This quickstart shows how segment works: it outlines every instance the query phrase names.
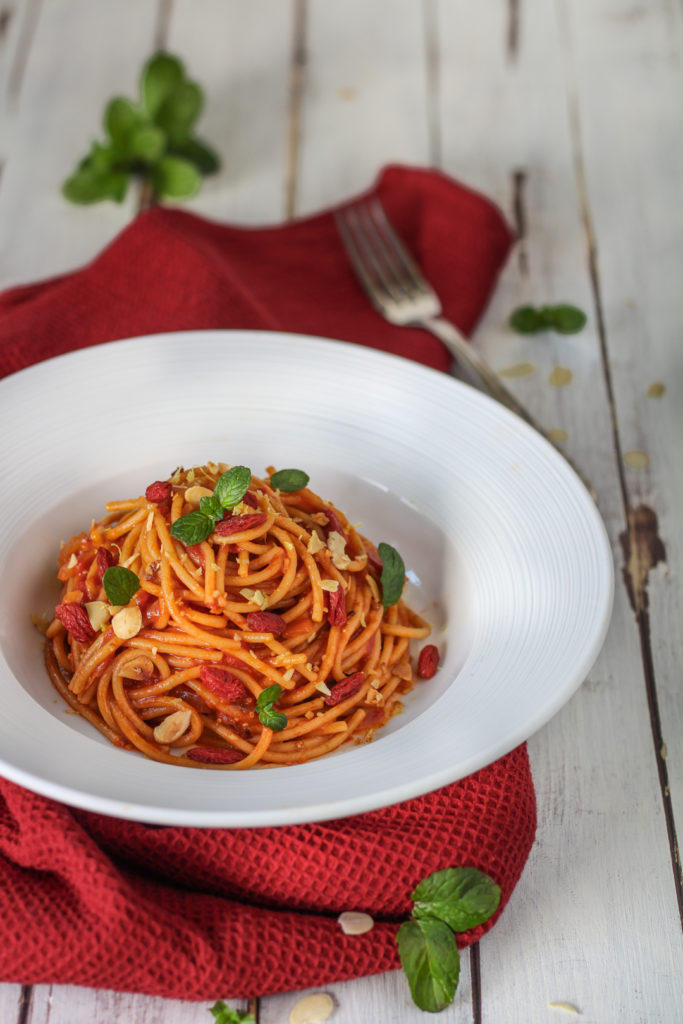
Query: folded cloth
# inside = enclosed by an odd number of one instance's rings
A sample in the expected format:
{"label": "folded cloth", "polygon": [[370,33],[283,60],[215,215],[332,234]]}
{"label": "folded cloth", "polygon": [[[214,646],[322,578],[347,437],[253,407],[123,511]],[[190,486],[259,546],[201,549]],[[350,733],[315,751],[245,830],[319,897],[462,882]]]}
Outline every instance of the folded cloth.
{"label": "folded cloth", "polygon": [[[250,830],[155,827],[68,808],[5,781],[0,781],[0,980],[27,983],[70,983],[189,999],[250,996],[318,986],[398,967],[395,931],[410,910],[410,894],[421,877],[446,866],[474,866],[490,874],[502,888],[501,908],[490,921],[458,937],[463,947],[491,928],[507,902],[524,866],[535,832],[535,795],[524,745],[469,778],[407,803],[334,822]],[[272,228],[245,229],[219,225],[176,210],[154,209],[142,215],[85,269],[38,284],[16,288],[0,296],[0,371],[5,374],[56,354],[126,336],[192,328],[252,328],[285,330],[330,336],[387,350],[446,370],[450,355],[426,332],[390,327],[371,308],[359,290],[337,236],[331,212]],[[373,188],[441,295],[446,315],[469,333],[483,309],[512,240],[499,212],[484,199],[435,172],[395,167],[385,170]],[[335,918],[343,910],[363,910],[375,917],[375,928],[361,936],[345,936]]]}

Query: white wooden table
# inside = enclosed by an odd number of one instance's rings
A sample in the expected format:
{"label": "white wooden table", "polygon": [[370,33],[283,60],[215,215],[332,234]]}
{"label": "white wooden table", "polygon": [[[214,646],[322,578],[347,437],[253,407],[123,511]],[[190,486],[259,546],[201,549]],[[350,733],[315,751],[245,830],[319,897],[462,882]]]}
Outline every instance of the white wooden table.
{"label": "white wooden table", "polygon": [[[0,0],[0,287],[58,273],[90,260],[135,214],[135,200],[80,209],[62,200],[58,187],[97,130],[105,101],[116,92],[134,96],[140,67],[159,45],[181,55],[208,95],[201,133],[222,151],[223,167],[188,208],[220,220],[255,224],[307,213],[365,187],[385,162],[435,165],[495,199],[521,237],[474,341],[497,370],[531,363],[532,372],[506,381],[543,425],[566,434],[564,449],[594,488],[613,546],[618,581],[613,620],[605,649],[578,694],[529,744],[540,812],[537,840],[520,884],[496,929],[465,957],[457,999],[441,1020],[530,1024],[570,1018],[548,1003],[566,1000],[593,1024],[675,1024],[683,1019],[682,893],[675,829],[683,830],[683,706],[681,691],[683,559],[683,461],[680,456],[683,367],[683,124],[683,9],[679,3],[629,0],[422,0],[117,0]],[[0,1020],[5,1024],[210,1024],[208,1005],[64,987],[0,985]],[[338,1002],[334,1023],[420,1021],[399,972],[329,988]],[[516,305],[565,300],[579,304],[590,315],[587,329],[577,336],[520,337],[504,326]],[[286,1021],[297,994],[262,999],[257,1007],[259,1024]],[[572,370],[571,384],[554,388],[548,378],[558,365]],[[651,567],[654,536],[661,538],[667,558]]]}

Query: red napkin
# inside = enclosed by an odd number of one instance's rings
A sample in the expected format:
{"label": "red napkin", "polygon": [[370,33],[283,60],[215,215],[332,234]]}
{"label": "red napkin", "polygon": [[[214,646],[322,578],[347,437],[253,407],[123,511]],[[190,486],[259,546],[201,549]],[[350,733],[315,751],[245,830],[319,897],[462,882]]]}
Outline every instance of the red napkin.
{"label": "red napkin", "polygon": [[[490,921],[459,938],[462,946],[476,940],[491,927],[507,902],[524,866],[535,832],[535,796],[525,745],[467,779],[391,808],[328,823],[247,830],[160,828],[71,809],[0,780],[0,980],[24,983],[70,983],[189,999],[252,996],[322,985],[398,967],[395,931],[410,910],[410,893],[421,878],[444,866],[475,866],[491,875],[502,888],[501,911]],[[330,212],[277,227],[246,229],[219,225],[176,210],[155,209],[139,216],[89,267],[42,283],[16,288],[0,296],[0,372],[5,374],[55,354],[127,336],[191,328],[256,328],[286,330],[335,337],[404,355],[445,370],[451,361],[439,342],[424,332],[390,327],[372,310],[352,275]],[[512,240],[499,212],[482,198],[436,172],[394,167],[385,170],[374,187],[393,221],[441,295],[446,315],[469,333],[483,309]],[[345,936],[335,919],[344,910],[364,910],[376,918],[373,930],[361,936]]]}

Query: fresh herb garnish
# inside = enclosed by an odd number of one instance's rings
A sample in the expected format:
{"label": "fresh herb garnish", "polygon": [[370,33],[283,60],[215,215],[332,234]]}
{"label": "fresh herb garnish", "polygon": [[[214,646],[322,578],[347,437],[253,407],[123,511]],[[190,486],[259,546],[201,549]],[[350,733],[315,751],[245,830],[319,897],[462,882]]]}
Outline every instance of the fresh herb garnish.
{"label": "fresh herb garnish", "polygon": [[140,588],[140,582],[138,576],[131,570],[122,566],[110,566],[103,574],[102,581],[105,592],[110,603],[114,605],[127,605],[131,598]]}
{"label": "fresh herb garnish", "polygon": [[154,55],[143,68],[140,87],[141,97],[137,104],[124,97],[116,97],[107,104],[103,120],[106,137],[104,143],[95,141],[72,175],[64,182],[62,190],[67,199],[80,204],[92,203],[107,199],[122,202],[132,176],[149,183],[154,197],[180,200],[193,195],[200,186],[201,176],[215,172],[219,166],[219,160],[213,150],[193,135],[193,128],[203,106],[203,92],[197,84],[186,77],[183,65],[177,57],[161,52]]}
{"label": "fresh herb garnish", "polygon": [[382,588],[382,604],[386,608],[396,604],[399,600],[403,590],[405,579],[405,566],[402,558],[398,551],[389,544],[383,542],[378,545],[378,553],[383,566],[380,580]]}
{"label": "fresh herb garnish", "polygon": [[251,481],[251,472],[246,466],[233,466],[218,479],[212,496],[206,495],[201,498],[199,509],[178,518],[171,527],[169,534],[189,546],[205,541],[214,530],[216,522],[222,519],[225,512],[238,505],[244,496]]}
{"label": "fresh herb garnish", "polygon": [[414,1002],[423,1010],[437,1012],[452,1003],[459,979],[460,961],[454,932],[465,931],[487,921],[499,907],[500,889],[490,877],[474,868],[450,868],[435,872],[418,884],[410,897],[415,901],[411,920],[403,923],[396,934],[402,967],[407,976]]}
{"label": "fresh herb garnish", "polygon": [[228,1006],[222,1000],[218,1000],[213,1007],[208,1008],[215,1018],[215,1024],[256,1024],[254,1015],[249,1011],[242,1011],[234,1009]]}
{"label": "fresh herb garnish", "polygon": [[308,474],[301,470],[292,468],[283,469],[271,475],[270,480],[271,485],[276,489],[286,493],[292,493],[298,491],[307,486],[310,478]]}
{"label": "fresh herb garnish", "polygon": [[274,703],[278,700],[282,693],[282,687],[278,684],[272,684],[260,693],[256,703],[256,708],[260,721],[265,727],[275,731],[281,731],[287,726],[287,716],[283,713],[275,710]]}
{"label": "fresh herb garnish", "polygon": [[540,307],[524,306],[517,308],[511,315],[509,319],[510,326],[519,333],[526,334],[538,333],[543,330],[550,329],[565,334],[578,333],[585,325],[587,318],[585,313],[574,306],[563,304],[555,306],[544,306]]}

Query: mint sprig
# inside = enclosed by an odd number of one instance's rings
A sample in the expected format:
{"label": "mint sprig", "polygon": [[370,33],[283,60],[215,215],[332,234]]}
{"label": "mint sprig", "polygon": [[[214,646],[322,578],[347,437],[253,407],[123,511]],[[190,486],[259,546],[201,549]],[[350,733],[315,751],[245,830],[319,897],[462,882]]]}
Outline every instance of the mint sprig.
{"label": "mint sprig", "polygon": [[439,1012],[453,1001],[459,978],[460,964],[455,933],[466,931],[488,920],[499,906],[501,890],[490,877],[474,868],[459,867],[441,870],[433,873],[420,882],[411,895],[414,905],[411,919],[403,923],[396,934],[402,967],[407,976],[414,1002],[424,1011]]}
{"label": "mint sprig", "polygon": [[222,519],[225,512],[236,506],[242,500],[251,482],[251,471],[245,466],[235,466],[226,471],[217,482],[212,495],[206,495],[200,498],[200,508],[178,518],[172,525],[170,531],[171,536],[179,540],[187,546],[191,546],[207,539],[214,530],[216,522]]}
{"label": "mint sprig", "polygon": [[585,325],[587,318],[585,312],[567,303],[554,306],[543,306],[538,308],[531,306],[522,306],[513,311],[509,318],[509,324],[516,332],[524,334],[532,334],[549,329],[564,334],[578,333]]}
{"label": "mint sprig", "polygon": [[138,576],[131,570],[122,566],[111,566],[103,574],[102,581],[106,596],[112,605],[127,605],[130,600],[140,588],[140,582]]}
{"label": "mint sprig", "polygon": [[83,204],[109,199],[120,202],[124,199],[131,177],[150,183],[153,197],[164,199],[184,199],[194,194],[200,186],[202,175],[212,174],[219,168],[219,160],[213,150],[192,133],[203,106],[203,93],[198,84],[187,78],[183,64],[177,57],[159,51],[148,61],[142,72],[139,102],[118,96],[109,101],[103,115],[104,142],[95,141],[62,187],[63,195],[72,202]]}
{"label": "mint sprig", "polygon": [[223,1000],[218,1000],[213,1007],[208,1008],[215,1018],[215,1024],[256,1024],[254,1015],[249,1011],[242,1011],[231,1008]]}
{"label": "mint sprig", "polygon": [[282,693],[282,687],[278,684],[272,684],[260,693],[256,703],[256,709],[262,725],[274,731],[282,731],[287,725],[287,716],[283,713],[275,710],[274,703],[278,700]]}
{"label": "mint sprig", "polygon": [[397,550],[387,543],[382,542],[378,546],[378,554],[383,566],[380,581],[382,588],[382,604],[386,608],[396,604],[400,600],[405,582],[405,564]]}

